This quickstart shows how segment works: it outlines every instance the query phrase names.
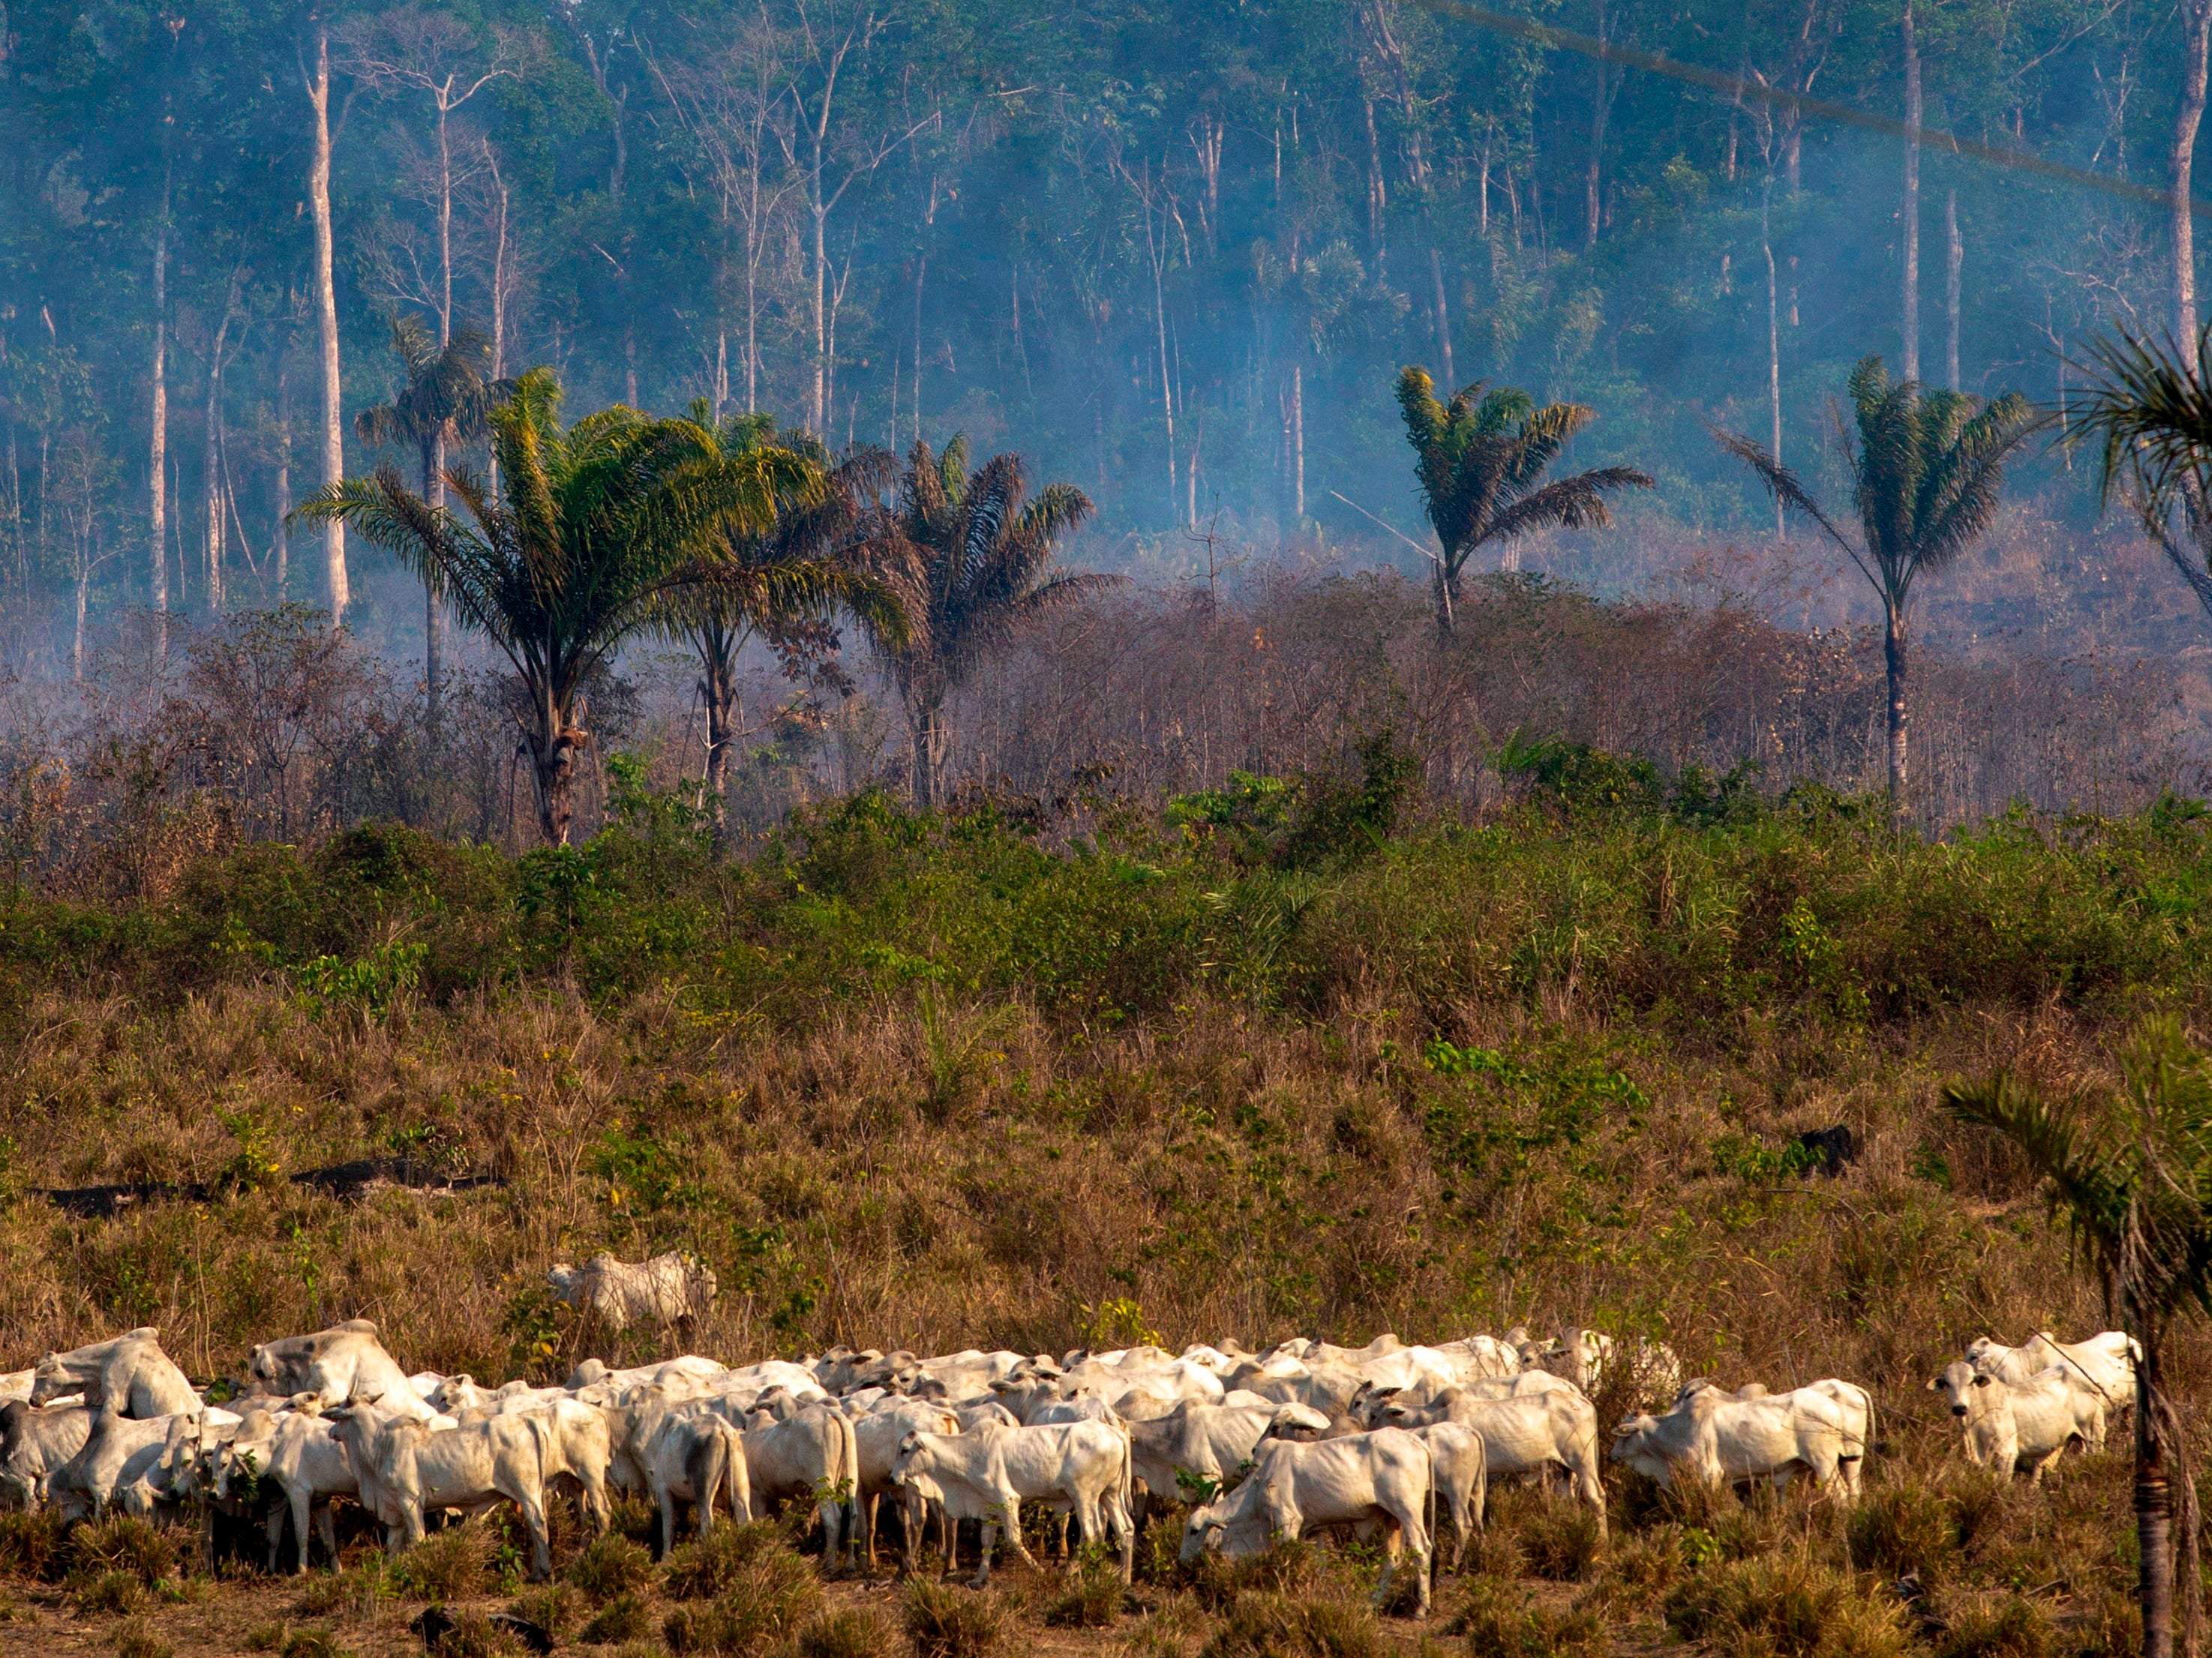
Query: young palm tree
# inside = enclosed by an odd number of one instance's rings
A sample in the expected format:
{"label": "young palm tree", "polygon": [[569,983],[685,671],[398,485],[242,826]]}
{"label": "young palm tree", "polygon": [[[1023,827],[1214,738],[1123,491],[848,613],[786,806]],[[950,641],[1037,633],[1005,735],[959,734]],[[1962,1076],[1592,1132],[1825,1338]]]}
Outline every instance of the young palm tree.
{"label": "young palm tree", "polygon": [[2179,1459],[2179,1427],[2164,1384],[2163,1354],[2173,1325],[2187,1310],[2212,1311],[2212,1061],[2190,1047],[2176,1019],[2160,1016],[2141,1024],[2121,1052],[2122,1089],[2100,1111],[2061,1109],[2004,1076],[1977,1087],[1947,1088],[1944,1103],[1964,1120],[1996,1129],[2016,1145],[2045,1181],[2052,1212],[2100,1283],[2109,1309],[2141,1346],[2136,1377],[2135,1505],[2140,1548],[2139,1582],[2146,1658],[2172,1658],[2173,1638],[2176,1546],[2182,1550],[2185,1622],[2194,1630],[2199,1600],[2195,1499]]}
{"label": "young palm tree", "polygon": [[1018,455],[1000,454],[969,472],[965,437],[955,436],[939,457],[921,440],[913,445],[895,502],[877,510],[865,536],[870,568],[903,595],[908,626],[903,636],[887,634],[863,615],[875,653],[901,696],[912,741],[914,797],[925,806],[940,799],[948,735],[944,707],[951,694],[1018,623],[1110,585],[1116,578],[1092,574],[1048,574],[1059,541],[1079,526],[1092,510],[1089,499],[1073,485],[1052,484],[1028,501],[1023,465]]}
{"label": "young palm tree", "polygon": [[1887,695],[1888,791],[1893,822],[1901,829],[1906,817],[1907,744],[1906,672],[1910,600],[1917,577],[1940,574],[1985,532],[1998,509],[2005,461],[2037,424],[2028,402],[2014,393],[1984,404],[1967,395],[1892,380],[1878,355],[1858,362],[1848,383],[1854,421],[1837,420],[1839,439],[1852,471],[1860,536],[1855,542],[1824,512],[1796,475],[1753,440],[1739,434],[1717,434],[1723,446],[1753,468],[1781,507],[1808,517],[1848,556],[1872,586],[1883,608]]}
{"label": "young palm tree", "polygon": [[1653,479],[1632,467],[1606,467],[1546,483],[1545,475],[1568,440],[1595,418],[1588,407],[1568,403],[1537,406],[1526,392],[1504,387],[1488,391],[1479,381],[1439,403],[1426,370],[1407,366],[1400,376],[1396,390],[1427,513],[1443,549],[1432,568],[1438,628],[1448,635],[1454,628],[1462,571],[1475,551],[1488,542],[1508,544],[1521,536],[1553,525],[1569,528],[1606,527],[1612,520],[1605,495],[1618,489],[1652,487]]}
{"label": "young palm tree", "polygon": [[430,504],[387,465],[369,478],[349,478],[302,503],[295,518],[344,522],[441,586],[465,623],[488,635],[507,657],[527,698],[521,750],[531,764],[543,835],[556,845],[568,839],[575,759],[587,740],[586,690],[591,674],[673,594],[720,580],[717,550],[728,536],[763,532],[775,523],[779,500],[809,500],[820,487],[803,458],[768,445],[725,465],[711,465],[693,422],[654,419],[618,405],[562,428],[558,421],[560,386],[550,368],[527,372],[489,417],[505,489],[495,500],[479,476],[457,469],[444,474],[471,524]]}
{"label": "young palm tree", "polygon": [[736,744],[738,659],[750,639],[765,639],[793,677],[831,666],[839,644],[834,620],[840,610],[866,618],[870,629],[887,639],[907,637],[905,614],[893,586],[866,570],[856,555],[863,501],[886,483],[894,469],[888,454],[865,449],[836,464],[811,433],[776,434],[770,416],[735,415],[717,424],[702,399],[690,415],[698,455],[684,467],[746,476],[764,448],[781,447],[808,463],[799,488],[777,495],[774,523],[763,527],[732,519],[713,550],[717,579],[672,591],[655,610],[653,628],[690,644],[699,658],[708,731],[702,791],[718,839],[726,837],[727,768]]}
{"label": "young palm tree", "polygon": [[2193,351],[2124,331],[2092,346],[2083,387],[2068,403],[2070,428],[2077,441],[2095,438],[2100,445],[2100,501],[2107,503],[2116,485],[2127,495],[2149,537],[2188,582],[2207,612],[2212,614],[2212,329],[2198,337]]}
{"label": "young palm tree", "polygon": [[[446,457],[448,448],[475,442],[486,434],[490,408],[512,389],[511,384],[489,380],[490,343],[481,332],[465,325],[455,330],[443,348],[421,319],[402,313],[392,320],[392,346],[404,369],[405,383],[392,404],[363,408],[356,417],[356,434],[372,446],[413,449],[418,459],[422,495],[434,509],[444,509]],[[425,662],[426,717],[434,728],[441,708],[442,616],[434,575],[425,571]]]}

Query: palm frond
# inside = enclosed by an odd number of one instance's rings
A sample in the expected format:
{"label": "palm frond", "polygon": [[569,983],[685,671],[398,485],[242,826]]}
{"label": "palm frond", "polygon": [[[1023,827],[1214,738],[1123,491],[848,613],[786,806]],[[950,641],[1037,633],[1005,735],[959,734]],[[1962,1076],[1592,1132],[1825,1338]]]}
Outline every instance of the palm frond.
{"label": "palm frond", "polygon": [[1492,519],[1480,540],[1508,540],[1541,528],[1555,526],[1571,529],[1604,528],[1613,522],[1605,494],[1624,489],[1653,487],[1653,479],[1637,469],[1611,466],[1557,480],[1518,499]]}
{"label": "palm frond", "polygon": [[1786,509],[1808,519],[1844,550],[1856,558],[1856,550],[1818,504],[1796,473],[1769,453],[1765,447],[1745,435],[1711,428],[1719,446],[1753,469],[1771,495]]}

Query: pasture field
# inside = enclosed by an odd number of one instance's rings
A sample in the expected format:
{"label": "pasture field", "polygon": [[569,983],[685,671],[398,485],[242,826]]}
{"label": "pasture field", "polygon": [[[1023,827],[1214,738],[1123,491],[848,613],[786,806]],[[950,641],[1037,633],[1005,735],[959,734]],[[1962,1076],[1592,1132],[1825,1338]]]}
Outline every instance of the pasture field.
{"label": "pasture field", "polygon": [[[1574,1323],[1662,1339],[1723,1386],[1846,1376],[1873,1389],[1881,1418],[1864,1503],[1674,1497],[1610,1473],[1611,1545],[1537,1491],[1510,1490],[1426,1628],[1364,1612],[1371,1562],[1322,1549],[1192,1573],[1148,1543],[1130,1598],[1016,1570],[991,1592],[997,1643],[911,1647],[899,1583],[830,1584],[826,1605],[878,1619],[791,1618],[716,1626],[655,1574],[623,1651],[976,1652],[1356,1658],[1369,1651],[1642,1653],[1680,1642],[1747,1658],[2051,1658],[2128,1649],[2134,1564],[2124,1441],[2009,1491],[1964,1466],[1923,1383],[1974,1336],[2081,1335],[2108,1325],[2015,1158],[1937,1108],[1942,1084],[2008,1067],[2063,1096],[2111,1087],[2116,1045],[2144,1014],[2208,1012],[2212,827],[2187,801],[2118,821],[2007,820],[1938,844],[1896,841],[1849,801],[1681,788],[1663,800],[1589,779],[1475,829],[1401,823],[1374,764],[1364,783],[1191,798],[1165,817],[1092,801],[918,817],[874,795],[818,811],[733,858],[718,858],[677,803],[639,793],[621,824],[584,847],[513,857],[380,829],[189,860],[136,898],[89,901],[15,890],[0,914],[0,1368],[143,1323],[197,1379],[239,1374],[252,1342],[365,1315],[408,1368],[557,1379],[579,1356],[579,1333],[543,1284],[551,1260],[689,1247],[717,1271],[722,1295],[691,1345],[728,1363],[852,1345],[1050,1351],[1133,1340],[1424,1339]],[[78,1546],[0,1521],[0,1651],[213,1654],[318,1629],[357,1654],[413,1651],[423,1578],[378,1569],[365,1534],[347,1542],[351,1576],[319,1588],[151,1565],[153,1589],[103,1598]],[[495,1179],[453,1193],[388,1187],[347,1201],[289,1177],[367,1156]],[[438,1597],[494,1610],[524,1594],[495,1535]],[[56,1206],[49,1190],[131,1182],[197,1187],[91,1218]],[[2171,1363],[2191,1405],[2212,1379],[2212,1349],[2186,1329]],[[1795,1137],[1839,1124],[1858,1154],[1832,1176]],[[636,1333],[608,1357],[653,1357],[658,1338]],[[577,1587],[563,1641],[595,1613]]]}

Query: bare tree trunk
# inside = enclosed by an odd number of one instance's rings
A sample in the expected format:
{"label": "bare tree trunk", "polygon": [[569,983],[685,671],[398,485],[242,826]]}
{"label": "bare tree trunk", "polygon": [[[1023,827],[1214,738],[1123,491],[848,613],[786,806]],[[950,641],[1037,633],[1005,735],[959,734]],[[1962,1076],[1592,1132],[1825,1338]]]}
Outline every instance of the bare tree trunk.
{"label": "bare tree trunk", "polygon": [[[1783,421],[1780,387],[1778,340],[1778,284],[1771,234],[1771,207],[1774,180],[1770,143],[1762,191],[1761,213],[1762,250],[1765,266],[1768,334],[1768,385],[1771,420],[1770,451],[1777,466],[1782,464]],[[1775,503],[1776,540],[1784,539],[1786,528],[1782,502],[1778,499]]]}
{"label": "bare tree trunk", "polygon": [[1295,512],[1297,523],[1302,526],[1306,514],[1305,463],[1303,380],[1303,362],[1293,362],[1291,406]]}
{"label": "bare tree trunk", "polygon": [[1947,307],[1946,361],[1947,387],[1955,392],[1961,390],[1960,354],[1963,242],[1958,222],[1956,191],[1947,191],[1945,213],[1947,245],[1946,264],[1946,304]]}
{"label": "bare tree trunk", "polygon": [[915,348],[912,394],[912,404],[915,440],[921,441],[922,435],[924,383],[923,299],[928,256],[926,252],[918,258],[915,285],[914,337]]}
{"label": "bare tree trunk", "polygon": [[2184,32],[2182,94],[2176,112],[2170,149],[2171,199],[2169,211],[2176,339],[2185,349],[2193,347],[2199,328],[2196,295],[2191,212],[2193,152],[2207,98],[2208,43],[2212,41],[2212,0],[2185,0],[2182,9]]}
{"label": "bare tree trunk", "polygon": [[1431,235],[1429,252],[1432,282],[1435,329],[1443,376],[1446,398],[1451,396],[1457,386],[1445,285],[1441,255]]}
{"label": "bare tree trunk", "polygon": [[1923,118],[1922,88],[1913,14],[1909,0],[1902,18],[1905,74],[1905,120],[1909,130],[1905,140],[1902,222],[1903,252],[1902,299],[1902,377],[1912,382],[1919,380],[1918,280],[1919,273],[1918,208],[1920,145],[1918,135]]}
{"label": "bare tree trunk", "polygon": [[[1601,57],[1593,61],[1595,80],[1592,112],[1589,148],[1585,175],[1586,218],[1585,249],[1594,249],[1598,242],[1601,222],[1601,190],[1602,161],[1610,100],[1606,61]],[[1610,18],[1607,6],[1601,0],[1596,16],[1596,34],[1601,42],[1607,38]]]}
{"label": "bare tree trunk", "polygon": [[154,270],[155,343],[153,350],[149,450],[151,597],[155,616],[158,653],[166,659],[168,637],[167,525],[167,393],[166,376],[167,326],[167,275],[169,225],[169,184],[165,176],[161,211],[156,231]]}
{"label": "bare tree trunk", "polygon": [[[309,181],[316,249],[316,299],[319,327],[323,401],[323,485],[331,488],[343,479],[344,469],[340,346],[335,295],[332,220],[331,198],[331,138],[329,123],[330,74],[327,33],[318,32],[314,74],[306,77],[308,97],[314,112],[314,147]],[[342,627],[349,601],[344,525],[335,518],[326,523],[324,533],[332,629]]]}
{"label": "bare tree trunk", "polygon": [[916,805],[925,809],[939,805],[948,735],[940,702],[933,701],[914,704],[909,718],[913,746],[912,781]]}
{"label": "bare tree trunk", "polygon": [[736,644],[719,625],[709,623],[696,639],[702,665],[701,689],[707,713],[707,735],[703,782],[705,802],[717,843],[726,843],[728,837],[726,791],[730,756],[737,738],[734,729]]}
{"label": "bare tree trunk", "polygon": [[242,268],[232,273],[223,311],[210,355],[204,446],[204,492],[206,519],[204,544],[205,601],[210,616],[220,614],[224,604],[225,499],[223,484],[225,470],[222,391],[228,333],[234,319],[243,273]]}
{"label": "bare tree trunk", "polygon": [[1906,694],[1907,647],[1906,620],[1902,604],[1886,598],[1885,665],[1887,679],[1888,793],[1893,827],[1901,831],[1907,823],[1908,741]]}
{"label": "bare tree trunk", "polygon": [[2160,1343],[2153,1330],[2144,1330],[2143,1356],[2137,1370],[2138,1396],[2135,1410],[2136,1462],[2134,1498],[2139,1546],[2139,1598],[2142,1620],[2144,1658],[2172,1658],[2174,1647],[2174,1553],[2172,1531],[2174,1494],[2164,1432]]}
{"label": "bare tree trunk", "polygon": [[[436,583],[426,569],[424,579],[425,610],[425,723],[434,736],[440,731],[442,711],[441,689],[443,645],[442,609]],[[442,511],[446,505],[446,440],[442,429],[433,438],[424,451],[424,501],[435,511]]]}
{"label": "bare tree trunk", "polygon": [[286,601],[289,576],[289,526],[287,522],[292,506],[290,476],[292,442],[289,367],[289,349],[292,341],[289,333],[279,349],[277,385],[276,434],[274,481],[275,515],[273,552],[275,595],[280,606]]}

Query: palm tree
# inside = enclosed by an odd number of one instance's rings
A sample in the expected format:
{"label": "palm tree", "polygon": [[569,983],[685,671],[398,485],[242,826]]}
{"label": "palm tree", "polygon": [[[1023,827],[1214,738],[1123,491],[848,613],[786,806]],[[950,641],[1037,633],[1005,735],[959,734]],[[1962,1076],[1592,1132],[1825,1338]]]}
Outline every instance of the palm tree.
{"label": "palm tree", "polygon": [[1018,623],[1099,590],[1118,579],[1095,574],[1048,574],[1058,542],[1090,516],[1092,503],[1078,488],[1055,483],[1028,501],[1023,465],[1018,456],[1001,453],[969,472],[965,438],[956,435],[939,457],[921,440],[913,445],[895,502],[878,508],[866,531],[866,548],[872,571],[902,592],[909,623],[903,637],[886,634],[863,616],[876,654],[899,694],[911,734],[914,797],[923,806],[939,800],[948,737],[944,706],[951,694]]}
{"label": "palm tree", "polygon": [[2099,1111],[2057,1108],[2004,1075],[1976,1087],[1948,1087],[1944,1103],[1964,1120],[1996,1129],[2016,1145],[2045,1182],[2055,1219],[2067,1229],[2079,1259],[2096,1275],[2109,1309],[2140,1345],[2135,1414],[2135,1503],[2140,1548],[2139,1583],[2146,1658],[2172,1658],[2176,1545],[2182,1549],[2185,1618],[2193,1631],[2198,1611],[2195,1501],[2179,1457],[2179,1431],[2164,1383],[2163,1353],[2176,1319],[2191,1309],[2212,1312],[2212,1061],[2190,1047],[2177,1020],[2162,1015],[2142,1023],[2121,1051],[2122,1090]]}
{"label": "palm tree", "polygon": [[[511,383],[489,380],[490,341],[478,331],[465,325],[456,329],[442,348],[423,320],[403,313],[392,319],[392,346],[404,369],[404,384],[392,404],[363,408],[356,417],[356,433],[363,441],[379,447],[411,448],[418,457],[422,497],[435,509],[444,509],[447,449],[475,442],[486,434],[490,408],[512,389]],[[441,708],[441,661],[440,595],[434,573],[425,569],[426,719],[434,729]]]}
{"label": "palm tree", "polygon": [[1966,394],[1892,380],[1879,355],[1857,363],[1848,382],[1854,422],[1837,417],[1838,434],[1853,477],[1860,536],[1856,542],[1840,531],[1795,473],[1752,439],[1717,432],[1723,446],[1754,469],[1780,506],[1808,517],[1850,557],[1875,589],[1884,612],[1887,704],[1888,793],[1893,825],[1902,828],[1906,815],[1907,729],[1905,692],[1910,600],[1917,577],[1940,574],[1985,532],[1997,511],[2006,459],[2038,423],[2027,400],[2014,392],[1984,404]]}
{"label": "palm tree", "polygon": [[833,620],[840,610],[866,617],[870,629],[887,639],[906,637],[904,611],[893,586],[866,571],[854,554],[864,501],[888,481],[892,462],[881,450],[862,450],[836,464],[811,434],[793,432],[778,438],[772,418],[763,415],[733,416],[717,423],[702,398],[690,413],[699,457],[686,466],[744,477],[769,446],[795,453],[807,464],[799,488],[778,495],[772,525],[729,522],[715,549],[716,580],[672,591],[655,610],[653,628],[690,644],[699,658],[708,731],[702,791],[718,839],[726,838],[727,766],[735,744],[738,657],[750,638],[765,639],[793,678],[832,666],[840,643]]}
{"label": "palm tree", "polygon": [[1438,628],[1448,635],[1454,628],[1462,571],[1476,550],[1491,542],[1505,543],[1543,527],[1602,528],[1612,521],[1605,494],[1620,489],[1651,487],[1653,479],[1633,467],[1605,467],[1547,483],[1544,476],[1567,441],[1595,417],[1587,406],[1571,404],[1536,404],[1526,392],[1506,386],[1487,391],[1480,381],[1454,393],[1448,405],[1438,401],[1427,371],[1409,365],[1398,378],[1397,392],[1426,512],[1443,550],[1432,566]]}
{"label": "palm tree", "polygon": [[[2076,441],[2094,436],[2100,440],[2100,504],[2108,503],[2115,485],[2126,493],[2148,537],[2187,580],[2206,611],[2212,614],[2212,327],[2198,337],[2193,351],[2125,331],[2091,347],[2084,387],[2067,404],[2069,425]],[[2182,530],[2173,527],[2178,507]]]}
{"label": "palm tree", "polygon": [[443,477],[473,523],[465,524],[411,490],[389,465],[369,478],[349,478],[302,503],[294,516],[313,521],[342,520],[440,586],[466,624],[485,634],[508,658],[527,700],[520,750],[531,763],[542,833],[553,844],[568,839],[575,758],[587,741],[586,691],[592,673],[673,594],[720,580],[717,550],[728,536],[763,532],[774,524],[779,500],[808,500],[819,486],[805,459],[769,445],[724,465],[711,465],[692,422],[654,419],[618,405],[561,428],[559,385],[550,368],[531,369],[489,416],[505,489],[495,500],[479,476],[456,469]]}

